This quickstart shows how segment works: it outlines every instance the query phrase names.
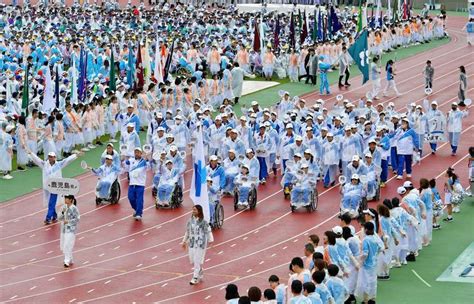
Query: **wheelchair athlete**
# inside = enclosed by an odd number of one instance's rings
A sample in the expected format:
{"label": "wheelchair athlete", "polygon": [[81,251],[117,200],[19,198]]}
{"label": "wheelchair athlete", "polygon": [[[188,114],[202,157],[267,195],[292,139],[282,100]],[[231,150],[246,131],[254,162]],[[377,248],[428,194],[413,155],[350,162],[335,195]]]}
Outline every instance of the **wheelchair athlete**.
{"label": "wheelchair athlete", "polygon": [[120,172],[120,167],[115,166],[113,163],[114,159],[112,155],[105,155],[105,163],[96,169],[90,169],[94,174],[99,177],[99,179],[96,188],[96,196],[101,199],[107,200],[110,198],[111,188],[112,184],[116,181]]}
{"label": "wheelchair athlete", "polygon": [[225,176],[225,185],[223,189],[223,193],[226,194],[231,195],[235,187],[234,181],[235,177],[239,174],[239,166],[241,162],[240,161],[236,156],[235,150],[231,149],[228,152],[228,157],[224,160],[223,165]]}
{"label": "wheelchair athlete", "polygon": [[366,192],[362,183],[361,182],[358,174],[353,174],[350,182],[347,182],[339,188],[342,195],[342,199],[340,208],[342,213],[348,213],[354,218],[359,216],[359,207],[361,203],[363,198],[366,196]]}
{"label": "wheelchair athlete", "polygon": [[293,157],[293,162],[289,161],[288,160],[285,169],[285,171],[282,178],[281,185],[283,187],[285,198],[286,196],[287,199],[291,192],[292,185],[292,181],[294,178],[296,173],[300,168],[302,163],[301,161],[302,157],[300,153],[296,153]]}
{"label": "wheelchair athlete", "polygon": [[212,177],[208,176],[207,178],[208,194],[209,203],[210,217],[210,222],[211,224],[215,222],[215,219],[214,219],[216,207],[220,200],[221,195],[221,191],[220,191],[218,186],[214,185],[213,186],[213,181]]}
{"label": "wheelchair athlete", "polygon": [[248,203],[250,191],[256,188],[256,184],[258,181],[258,177],[254,177],[250,176],[249,171],[248,165],[242,163],[241,168],[241,172],[235,178],[234,182],[236,185],[236,193],[233,195],[238,195],[238,199],[236,207],[249,207],[249,201]]}
{"label": "wheelchair athlete", "polygon": [[170,205],[171,196],[174,190],[178,185],[178,181],[180,177],[179,171],[173,167],[173,161],[169,159],[165,161],[165,167],[162,169],[157,190],[157,196],[156,205],[162,207],[169,207]]}
{"label": "wheelchair athlete", "polygon": [[293,186],[291,192],[291,205],[297,207],[306,206],[310,204],[310,196],[316,184],[316,180],[313,174],[309,175],[309,167],[307,163],[303,163],[301,166],[301,172],[294,175],[292,182]]}

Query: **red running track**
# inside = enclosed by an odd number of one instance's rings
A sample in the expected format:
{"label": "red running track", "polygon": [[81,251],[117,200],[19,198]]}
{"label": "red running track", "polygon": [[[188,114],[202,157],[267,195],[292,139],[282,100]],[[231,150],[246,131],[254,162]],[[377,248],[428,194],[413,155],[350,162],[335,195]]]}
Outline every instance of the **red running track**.
{"label": "red running track", "polygon": [[[121,303],[166,301],[173,303],[222,303],[224,293],[222,289],[231,282],[238,284],[242,293],[253,284],[265,288],[269,274],[275,273],[285,280],[290,258],[300,256],[309,233],[321,234],[336,224],[340,196],[338,187],[324,189],[319,185],[319,207],[315,213],[298,212],[293,215],[289,209],[289,202],[284,200],[278,179],[270,177],[267,185],[259,187],[256,211],[234,211],[231,198],[224,198],[225,222],[223,229],[214,232],[215,241],[209,248],[206,257],[204,282],[197,286],[190,286],[191,267],[186,254],[179,246],[192,203],[186,194],[183,208],[167,211],[154,209],[150,188],[150,175],[146,193],[144,218],[142,222],[135,222],[124,191],[119,205],[95,207],[93,191],[97,180],[88,173],[80,177],[82,193],[78,203],[82,214],[75,250],[75,266],[64,271],[59,246],[59,225],[42,226],[44,210],[41,204],[41,192],[37,191],[0,205],[0,302],[71,302]],[[398,110],[413,102],[421,103],[424,97],[423,80],[420,74],[426,60],[431,59],[436,70],[434,88],[430,101],[436,99],[443,111],[448,111],[451,102],[457,100],[458,65],[464,64],[471,72],[473,51],[466,46],[465,37],[459,30],[465,21],[461,18],[452,17],[450,21],[452,42],[428,52],[398,62],[398,87],[405,95],[398,98],[384,98],[382,102],[394,101]],[[467,174],[467,148],[474,140],[473,124],[474,119],[471,115],[466,118],[458,156],[450,156],[450,144],[442,144],[436,156],[428,155],[414,169],[413,180],[416,184],[420,177],[437,177],[440,186],[445,180],[443,173],[448,166],[454,166],[464,181]],[[361,77],[354,77],[352,89],[342,92],[346,98],[353,99],[364,96],[367,88],[358,86]],[[396,196],[396,189],[402,182],[392,178],[382,192],[382,197]],[[319,97],[317,93],[304,96],[309,103]],[[330,103],[338,92],[333,86],[333,95],[322,99]],[[189,186],[191,171],[184,176]],[[126,181],[122,181],[122,189],[126,189]]]}

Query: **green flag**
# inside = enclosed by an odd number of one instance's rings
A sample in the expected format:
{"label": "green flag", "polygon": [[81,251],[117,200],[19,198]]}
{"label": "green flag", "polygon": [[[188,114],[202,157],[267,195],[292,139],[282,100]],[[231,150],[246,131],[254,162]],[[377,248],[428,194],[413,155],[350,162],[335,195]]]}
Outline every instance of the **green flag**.
{"label": "green flag", "polygon": [[363,84],[369,80],[369,54],[367,37],[368,37],[368,30],[364,30],[359,36],[355,42],[348,50],[349,53],[357,65],[363,76]]}
{"label": "green flag", "polygon": [[362,18],[363,13],[362,10],[362,0],[359,5],[358,21],[357,24],[357,32],[359,33],[361,32],[363,27]]}
{"label": "green flag", "polygon": [[109,82],[109,91],[111,91],[115,92],[116,90],[116,83],[115,68],[114,55],[113,46],[111,49],[110,63]]}
{"label": "green flag", "polygon": [[312,35],[312,41],[315,42],[317,41],[318,26],[317,13],[315,9],[314,14],[314,21]]}
{"label": "green flag", "polygon": [[24,79],[22,94],[22,108],[25,112],[25,116],[28,116],[29,95],[29,85],[28,81],[29,73],[29,64],[27,64],[27,67],[25,72]]}

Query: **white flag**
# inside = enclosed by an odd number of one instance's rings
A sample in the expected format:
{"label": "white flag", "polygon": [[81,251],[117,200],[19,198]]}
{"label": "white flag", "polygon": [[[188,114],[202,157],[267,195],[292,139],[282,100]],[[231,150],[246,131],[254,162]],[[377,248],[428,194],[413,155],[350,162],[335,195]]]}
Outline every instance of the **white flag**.
{"label": "white flag", "polygon": [[54,85],[52,81],[51,72],[49,66],[47,66],[46,69],[45,82],[44,95],[43,102],[42,111],[48,114],[50,114],[55,107],[54,89]]}
{"label": "white flag", "polygon": [[155,54],[154,65],[154,77],[158,83],[163,82],[162,67],[161,61],[162,63],[161,56],[161,51],[159,47],[159,41],[157,37],[156,42]]}
{"label": "white flag", "polygon": [[194,205],[201,205],[203,210],[204,218],[208,223],[210,219],[209,201],[208,197],[207,180],[206,166],[204,150],[202,130],[200,126],[197,132],[196,144],[193,151],[193,174],[191,183],[190,196],[191,200],[193,201]]}

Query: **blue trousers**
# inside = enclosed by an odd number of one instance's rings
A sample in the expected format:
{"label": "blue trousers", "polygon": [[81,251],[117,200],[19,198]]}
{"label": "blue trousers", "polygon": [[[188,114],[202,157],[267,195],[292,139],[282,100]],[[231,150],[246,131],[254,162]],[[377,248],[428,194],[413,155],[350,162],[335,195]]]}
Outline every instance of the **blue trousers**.
{"label": "blue trousers", "polygon": [[55,209],[56,207],[57,198],[57,194],[51,194],[50,192],[50,195],[48,203],[48,209],[46,217],[47,222],[48,221],[53,220],[57,218],[57,214]]}
{"label": "blue trousers", "polygon": [[257,157],[258,162],[259,160],[260,167],[259,176],[259,180],[266,179],[268,176],[268,171],[267,167],[266,158],[264,157]]}
{"label": "blue trousers", "polygon": [[128,189],[128,196],[130,203],[131,206],[134,211],[136,216],[142,216],[143,210],[143,202],[144,190],[144,186],[134,185],[130,185]]}
{"label": "blue trousers", "polygon": [[382,158],[381,163],[381,169],[382,169],[380,177],[382,182],[386,183],[388,176],[388,160],[383,160]]}
{"label": "blue trousers", "polygon": [[397,170],[398,166],[397,161],[397,148],[395,147],[391,147],[390,154],[390,161],[392,169],[393,170]]}
{"label": "blue trousers", "polygon": [[398,160],[397,158],[398,163],[398,167],[397,174],[401,176],[403,173],[404,165],[407,174],[411,174],[412,172],[412,155],[398,155]]}
{"label": "blue trousers", "polygon": [[448,132],[448,138],[452,149],[452,153],[456,153],[458,144],[459,144],[460,132]]}
{"label": "blue trousers", "polygon": [[434,152],[436,152],[437,148],[437,143],[436,142],[434,143],[430,143],[431,150]]}
{"label": "blue trousers", "polygon": [[320,80],[321,78],[320,87],[320,94],[323,94],[324,90],[325,90],[327,94],[330,94],[329,85],[327,78],[327,74],[325,73],[320,73]]}

